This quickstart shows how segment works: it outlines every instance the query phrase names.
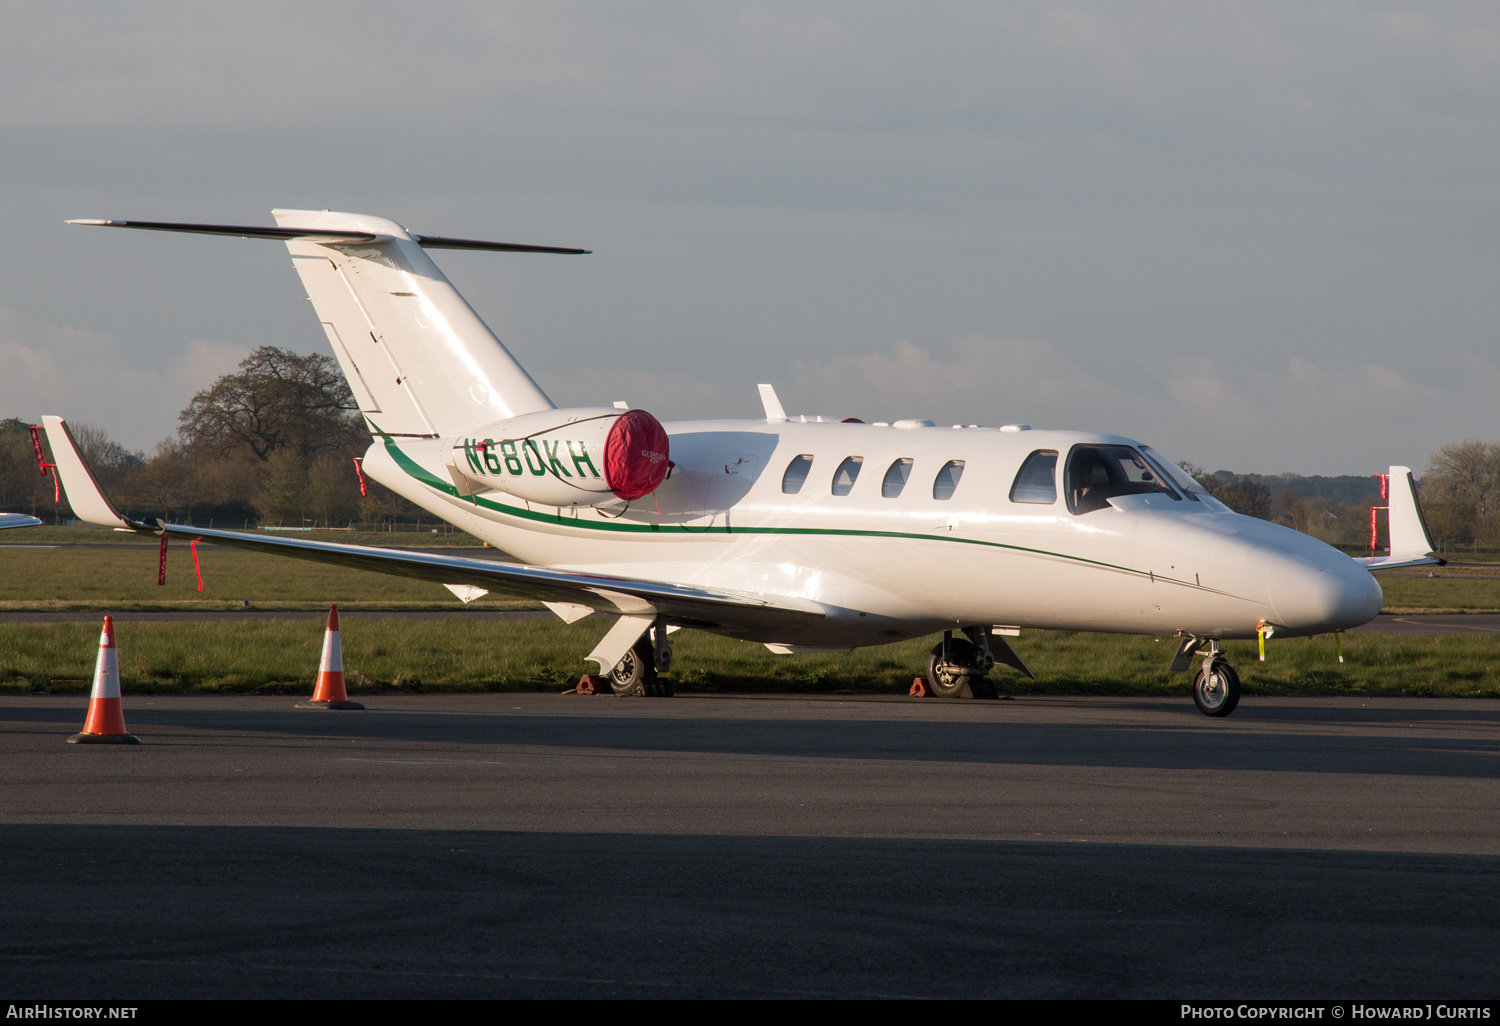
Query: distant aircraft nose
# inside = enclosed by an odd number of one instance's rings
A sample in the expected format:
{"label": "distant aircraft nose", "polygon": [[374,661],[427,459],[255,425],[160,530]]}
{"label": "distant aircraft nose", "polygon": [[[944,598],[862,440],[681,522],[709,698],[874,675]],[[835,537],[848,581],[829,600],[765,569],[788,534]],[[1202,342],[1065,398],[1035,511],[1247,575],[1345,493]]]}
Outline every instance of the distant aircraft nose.
{"label": "distant aircraft nose", "polygon": [[1379,584],[1364,568],[1347,557],[1330,549],[1330,558],[1308,559],[1285,555],[1267,562],[1267,582],[1271,599],[1281,625],[1300,633],[1322,633],[1357,626],[1368,622],[1378,614],[1383,600],[1383,593]]}

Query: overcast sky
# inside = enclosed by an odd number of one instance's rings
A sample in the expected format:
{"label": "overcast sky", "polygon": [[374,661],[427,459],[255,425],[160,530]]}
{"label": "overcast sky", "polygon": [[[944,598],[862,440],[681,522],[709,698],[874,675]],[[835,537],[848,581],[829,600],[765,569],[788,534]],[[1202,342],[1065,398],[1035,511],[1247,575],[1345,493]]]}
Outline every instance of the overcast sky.
{"label": "overcast sky", "polygon": [[594,249],[587,258],[436,252],[449,277],[561,406],[626,399],[666,419],[759,415],[756,382],[774,382],[789,412],[1104,430],[1144,439],[1179,459],[1247,472],[1372,473],[1397,462],[1421,469],[1437,446],[1469,437],[1500,441],[1500,4],[1428,4],[567,3],[0,3],[0,417],[54,413],[95,424],[144,451],[171,433],[190,396],[261,344],[324,352],[326,344],[280,243],[64,227],[79,216],[269,224],[272,206],[342,209],[391,217],[417,232]]}

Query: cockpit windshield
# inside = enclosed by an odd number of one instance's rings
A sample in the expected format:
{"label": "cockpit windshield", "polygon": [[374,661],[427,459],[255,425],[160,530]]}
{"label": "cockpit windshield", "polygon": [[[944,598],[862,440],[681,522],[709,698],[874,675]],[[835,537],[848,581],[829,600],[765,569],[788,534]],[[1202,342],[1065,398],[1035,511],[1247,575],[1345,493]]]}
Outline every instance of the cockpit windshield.
{"label": "cockpit windshield", "polygon": [[1189,474],[1177,464],[1149,446],[1143,446],[1139,448],[1152,465],[1190,498],[1195,500],[1200,496],[1208,496],[1207,491]]}
{"label": "cockpit windshield", "polygon": [[1072,513],[1080,515],[1107,507],[1109,498],[1135,494],[1156,494],[1180,501],[1181,495],[1168,481],[1165,471],[1157,468],[1133,447],[1121,445],[1076,445],[1069,455],[1065,474],[1068,506]]}

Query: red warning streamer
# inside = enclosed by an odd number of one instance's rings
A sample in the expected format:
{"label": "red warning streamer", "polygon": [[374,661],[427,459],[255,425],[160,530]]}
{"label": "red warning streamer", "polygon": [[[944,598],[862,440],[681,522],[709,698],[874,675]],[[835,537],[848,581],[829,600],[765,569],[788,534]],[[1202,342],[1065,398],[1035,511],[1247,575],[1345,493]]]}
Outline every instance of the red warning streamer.
{"label": "red warning streamer", "polygon": [[[199,560],[197,546],[202,539],[200,537],[192,540],[190,544],[197,578],[197,590],[201,593],[204,589]],[[163,546],[163,558],[165,551],[165,544]],[[165,543],[165,535],[162,540]],[[163,566],[163,576],[164,574],[164,564]]]}
{"label": "red warning streamer", "polygon": [[29,426],[29,430],[36,460],[38,464],[40,476],[45,477],[51,472],[54,484],[54,502],[60,504],[61,498],[60,480],[56,472],[56,464],[47,461],[40,440],[41,426]]}
{"label": "red warning streamer", "polygon": [[165,585],[167,560],[168,536],[165,532],[161,535],[159,565],[159,573],[158,586]]}
{"label": "red warning streamer", "polygon": [[362,470],[362,458],[358,457],[352,457],[353,461],[359,481],[360,492],[362,497],[367,497],[367,489],[366,480]]}
{"label": "red warning streamer", "polygon": [[51,465],[45,458],[39,435],[41,428],[37,426],[28,426],[40,475],[46,476]]}
{"label": "red warning streamer", "polygon": [[[1377,548],[1377,528],[1378,510],[1390,508],[1386,506],[1372,506],[1370,513],[1370,550],[1373,555]],[[1373,475],[1378,479],[1380,486],[1380,496],[1383,501],[1389,502],[1389,474],[1377,474]]]}

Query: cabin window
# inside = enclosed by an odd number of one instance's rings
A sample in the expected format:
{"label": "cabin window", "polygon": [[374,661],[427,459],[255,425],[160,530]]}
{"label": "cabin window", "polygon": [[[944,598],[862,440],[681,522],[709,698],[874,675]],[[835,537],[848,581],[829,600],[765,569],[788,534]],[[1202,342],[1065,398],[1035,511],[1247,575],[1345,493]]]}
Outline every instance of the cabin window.
{"label": "cabin window", "polygon": [[790,463],[783,476],[782,485],[782,491],[786,494],[795,494],[800,491],[811,469],[813,457],[807,454],[797,455]]}
{"label": "cabin window", "polygon": [[1077,445],[1071,451],[1065,472],[1068,506],[1071,512],[1079,515],[1107,507],[1109,498],[1134,494],[1149,494],[1164,495],[1180,501],[1180,496],[1146,460],[1132,447],[1120,445]]}
{"label": "cabin window", "polygon": [[899,496],[904,488],[910,475],[913,462],[912,458],[901,458],[892,463],[885,474],[882,485],[882,496],[886,498],[895,498]]}
{"label": "cabin window", "polygon": [[833,478],[832,487],[832,495],[843,496],[849,494],[860,472],[864,457],[852,456],[845,459],[839,466]]}
{"label": "cabin window", "polygon": [[1055,475],[1058,452],[1054,450],[1038,450],[1029,455],[1018,472],[1010,492],[1010,500],[1015,503],[1053,504],[1057,496]]}
{"label": "cabin window", "polygon": [[966,461],[955,460],[945,463],[936,476],[933,487],[933,498],[939,500],[947,500],[952,496],[961,478]]}

